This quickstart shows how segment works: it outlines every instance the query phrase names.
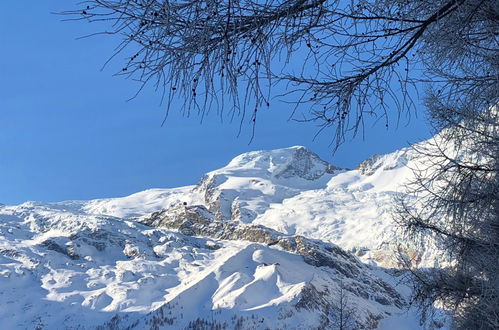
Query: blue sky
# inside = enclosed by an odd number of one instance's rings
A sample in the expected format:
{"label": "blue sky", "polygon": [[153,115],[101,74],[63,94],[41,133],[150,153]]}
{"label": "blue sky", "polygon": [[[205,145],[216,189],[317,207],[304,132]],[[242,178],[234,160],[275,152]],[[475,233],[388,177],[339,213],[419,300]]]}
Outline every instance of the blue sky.
{"label": "blue sky", "polygon": [[134,100],[127,102],[139,87],[135,82],[118,77],[112,77],[113,68],[99,71],[118,41],[108,37],[98,37],[76,40],[79,36],[98,31],[100,27],[80,22],[63,22],[61,17],[50,13],[72,8],[70,1],[43,0],[27,4],[19,1],[4,1],[0,3],[0,114],[0,203],[15,204],[29,200],[54,201],[124,196],[145,189],[157,187],[172,187],[196,183],[203,173],[221,167],[237,155],[246,151],[304,145],[331,163],[343,167],[352,167],[372,154],[392,151],[429,136],[422,113],[407,124],[404,118],[397,127],[395,115],[389,130],[381,123],[373,127],[368,123],[365,140],[360,137],[346,143],[333,155],[327,133],[313,141],[317,126],[287,121],[290,105],[275,102],[269,110],[261,113],[254,141],[248,145],[251,126],[244,126],[242,137],[237,137],[238,125],[220,121],[217,117],[211,116],[200,125],[198,117],[183,118],[173,109],[165,126],[161,127],[166,107],[160,105],[160,95],[148,87]]}

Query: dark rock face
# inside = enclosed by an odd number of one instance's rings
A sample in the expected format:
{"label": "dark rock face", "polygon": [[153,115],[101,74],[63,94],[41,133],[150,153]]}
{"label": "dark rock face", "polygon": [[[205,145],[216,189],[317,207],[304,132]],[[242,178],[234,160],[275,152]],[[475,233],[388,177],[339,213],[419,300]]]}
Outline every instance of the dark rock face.
{"label": "dark rock face", "polygon": [[65,255],[74,260],[80,259],[80,256],[77,255],[72,247],[64,247],[60,245],[54,241],[50,239],[48,239],[41,243],[41,245],[47,248],[47,249],[55,251]]}
{"label": "dark rock face", "polygon": [[311,284],[306,284],[303,288],[301,292],[301,296],[299,300],[294,306],[298,309],[305,309],[310,311],[329,307],[329,303],[325,297],[325,292],[320,292],[315,286]]}
{"label": "dark rock face", "polygon": [[118,246],[122,248],[124,247],[125,243],[122,238],[115,234],[105,230],[100,229],[96,230],[86,228],[79,232],[70,236],[70,240],[76,245],[85,244],[94,247],[98,251],[103,251],[109,246]]}
{"label": "dark rock face", "polygon": [[375,166],[376,162],[384,155],[376,154],[374,154],[374,155],[367,159],[361,162],[356,168],[362,175],[366,175],[369,176],[373,174],[379,167],[381,165]]}
{"label": "dark rock face", "polygon": [[282,234],[268,228],[257,225],[246,225],[231,221],[220,221],[203,206],[178,206],[168,210],[164,210],[156,212],[145,218],[141,222],[150,226],[161,227],[177,230],[183,234],[191,236],[204,236],[218,239],[235,240],[245,240],[257,243],[268,244],[277,241]]}
{"label": "dark rock face", "polygon": [[322,160],[319,156],[303,147],[299,147],[294,152],[291,160],[284,166],[276,171],[273,175],[276,179],[285,178],[297,177],[308,180],[317,180],[325,174],[329,174],[340,169]]}
{"label": "dark rock face", "polygon": [[399,168],[407,165],[408,161],[416,157],[415,153],[408,149],[403,149],[395,153],[387,155],[380,154],[376,154],[365,160],[359,164],[356,168],[359,172],[363,175],[369,176],[375,173],[378,169],[382,168],[382,170],[389,170]]}
{"label": "dark rock face", "polygon": [[214,214],[217,219],[222,220],[227,220],[231,218],[231,202],[233,202],[225,197],[222,190],[218,189],[218,186],[222,183],[224,178],[219,175],[204,175],[201,180],[197,187],[198,190],[204,192],[204,201],[207,206],[209,211]]}

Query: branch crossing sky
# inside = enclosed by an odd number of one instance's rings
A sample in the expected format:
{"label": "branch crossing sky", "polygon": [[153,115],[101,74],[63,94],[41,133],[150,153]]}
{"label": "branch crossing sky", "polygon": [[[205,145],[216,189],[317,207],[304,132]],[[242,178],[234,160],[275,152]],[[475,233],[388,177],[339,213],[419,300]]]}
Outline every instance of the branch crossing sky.
{"label": "branch crossing sky", "polygon": [[243,124],[243,133],[238,137],[238,122],[221,121],[214,113],[200,124],[200,118],[193,116],[189,118],[182,117],[174,106],[165,126],[161,126],[165,113],[165,106],[160,104],[160,95],[152,87],[146,88],[136,99],[126,102],[140,86],[134,81],[112,76],[122,64],[119,57],[107,68],[100,70],[119,41],[111,37],[101,36],[76,40],[81,36],[102,30],[102,26],[80,22],[64,22],[62,17],[51,13],[75,8],[71,1],[47,0],[33,2],[7,1],[0,2],[0,40],[2,47],[0,54],[0,203],[15,204],[29,200],[54,201],[123,196],[149,188],[170,187],[195,184],[204,173],[223,166],[238,154],[248,151],[302,145],[317,153],[324,159],[340,167],[354,167],[372,154],[390,152],[430,136],[422,112],[409,120],[403,116],[397,126],[397,114],[392,115],[390,129],[385,129],[383,121],[367,123],[364,139],[361,135],[346,143],[333,155],[330,135],[326,132],[313,141],[317,126],[289,121],[290,105],[274,101],[269,110],[261,111],[254,141],[248,145],[251,128],[249,123]]}

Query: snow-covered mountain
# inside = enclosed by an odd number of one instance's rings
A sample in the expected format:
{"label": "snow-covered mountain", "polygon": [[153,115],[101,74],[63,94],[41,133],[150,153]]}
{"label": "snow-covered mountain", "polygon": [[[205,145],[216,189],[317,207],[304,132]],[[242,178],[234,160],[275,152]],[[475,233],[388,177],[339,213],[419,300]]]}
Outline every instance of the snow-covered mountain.
{"label": "snow-covered mountain", "polygon": [[[416,311],[407,307],[408,288],[401,285],[394,250],[398,243],[390,213],[394,196],[402,191],[403,183],[412,176],[409,168],[421,161],[408,149],[370,158],[353,170],[341,169],[327,163],[304,147],[291,147],[285,149],[251,152],[236,157],[226,166],[203,176],[198,185],[171,189],[152,189],[121,198],[53,203],[28,202],[17,206],[0,205],[0,329],[186,329],[335,329],[339,321],[341,308],[350,329],[421,329],[425,327],[446,328],[445,317],[441,314],[423,326],[419,325]],[[437,262],[438,250],[419,251],[405,246],[407,255],[421,265]]]}

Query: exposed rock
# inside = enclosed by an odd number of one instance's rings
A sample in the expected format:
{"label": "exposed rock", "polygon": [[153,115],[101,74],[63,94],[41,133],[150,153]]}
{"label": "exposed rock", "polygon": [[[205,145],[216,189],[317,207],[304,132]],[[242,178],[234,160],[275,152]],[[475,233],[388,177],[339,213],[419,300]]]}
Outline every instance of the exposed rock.
{"label": "exposed rock", "polygon": [[362,175],[367,175],[367,176],[371,175],[378,169],[380,165],[376,163],[380,160],[383,155],[377,154],[375,154],[363,161],[354,169],[358,170]]}
{"label": "exposed rock", "polygon": [[222,220],[229,220],[232,216],[231,212],[232,204],[232,200],[226,197],[223,191],[217,188],[223,181],[223,176],[217,175],[212,175],[208,174],[203,176],[201,180],[196,189],[204,193],[204,201],[207,206],[209,211],[214,214],[217,219]]}
{"label": "exposed rock", "polygon": [[290,160],[279,166],[272,173],[274,178],[286,178],[297,177],[308,180],[316,180],[325,174],[330,174],[340,169],[324,161],[316,154],[303,147],[299,146],[294,148],[294,152]]}
{"label": "exposed rock", "polygon": [[54,241],[50,239],[49,239],[42,242],[41,245],[47,248],[47,249],[55,251],[65,255],[69,257],[74,260],[81,258],[75,252],[73,248],[69,247],[63,247]]}
{"label": "exposed rock", "polygon": [[328,309],[330,305],[329,301],[324,297],[328,294],[325,292],[320,292],[313,284],[309,283],[305,285],[301,291],[300,300],[294,305],[298,309],[305,309],[310,311],[315,310],[321,310]]}
{"label": "exposed rock", "polygon": [[402,167],[407,165],[408,161],[416,158],[415,152],[410,149],[402,149],[393,153],[385,155],[376,154],[370,157],[359,164],[356,168],[359,172],[363,175],[369,176],[375,173],[378,169],[382,169],[384,171],[391,170]]}

